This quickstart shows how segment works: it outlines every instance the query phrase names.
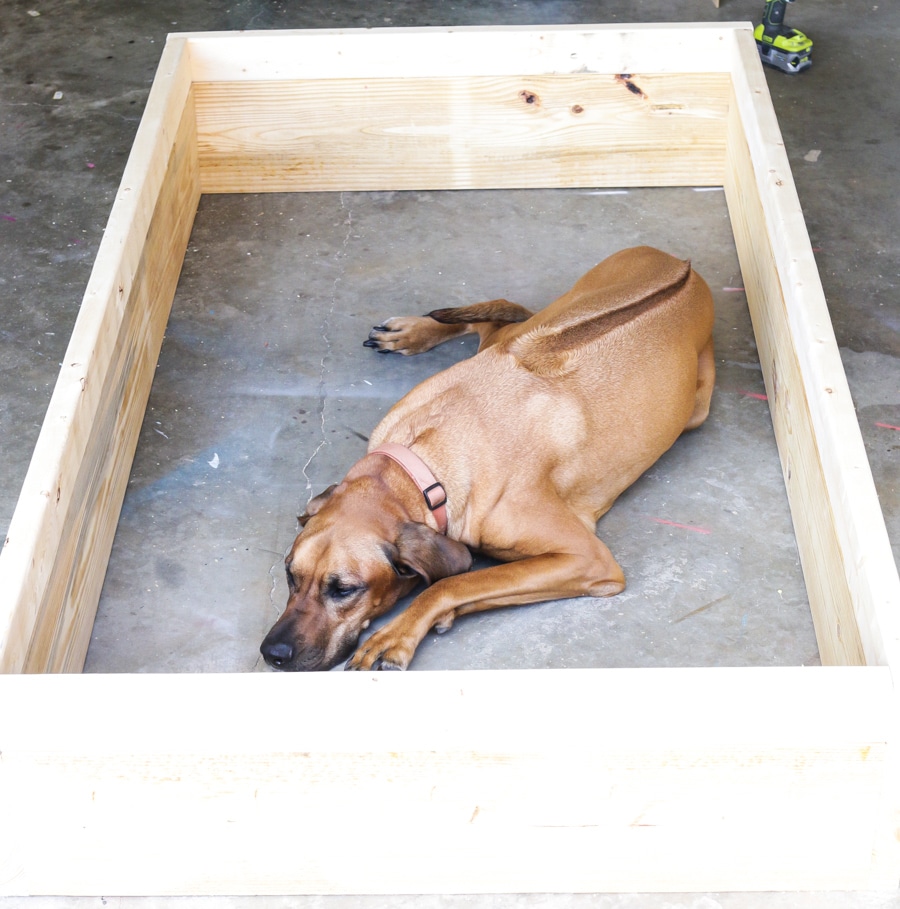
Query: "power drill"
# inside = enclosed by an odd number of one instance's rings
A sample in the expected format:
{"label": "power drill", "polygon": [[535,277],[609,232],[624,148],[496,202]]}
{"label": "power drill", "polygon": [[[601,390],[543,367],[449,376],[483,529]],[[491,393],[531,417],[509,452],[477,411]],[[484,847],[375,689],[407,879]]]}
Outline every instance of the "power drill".
{"label": "power drill", "polygon": [[754,33],[761,59],[764,63],[790,74],[799,73],[811,66],[812,41],[802,32],[784,25],[786,5],[794,0],[766,0],[762,23],[755,28]]}

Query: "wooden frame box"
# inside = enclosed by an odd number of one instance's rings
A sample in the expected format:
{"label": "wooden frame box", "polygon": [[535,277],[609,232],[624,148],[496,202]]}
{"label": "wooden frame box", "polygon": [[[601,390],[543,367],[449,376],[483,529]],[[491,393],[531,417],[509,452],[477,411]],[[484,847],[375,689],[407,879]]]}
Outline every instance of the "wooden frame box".
{"label": "wooden frame box", "polygon": [[[900,879],[897,670],[900,587],[785,153],[748,24],[396,30],[172,35],[167,43],[0,561],[0,892],[11,894],[200,894],[896,888]],[[98,676],[52,674],[81,668],[149,388],[198,200],[203,192],[722,184],[745,282],[823,663],[821,668],[623,670],[290,675]]]}

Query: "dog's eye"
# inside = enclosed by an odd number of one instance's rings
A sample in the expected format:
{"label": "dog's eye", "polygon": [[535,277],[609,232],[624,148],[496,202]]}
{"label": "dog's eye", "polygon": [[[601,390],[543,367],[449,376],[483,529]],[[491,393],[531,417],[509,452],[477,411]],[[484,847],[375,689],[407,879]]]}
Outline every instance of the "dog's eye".
{"label": "dog's eye", "polygon": [[325,593],[330,598],[339,601],[347,601],[364,590],[363,586],[343,581],[337,578],[331,578],[327,583]]}
{"label": "dog's eye", "polygon": [[290,592],[294,592],[296,588],[296,584],[289,565],[286,564],[285,567],[287,583]]}

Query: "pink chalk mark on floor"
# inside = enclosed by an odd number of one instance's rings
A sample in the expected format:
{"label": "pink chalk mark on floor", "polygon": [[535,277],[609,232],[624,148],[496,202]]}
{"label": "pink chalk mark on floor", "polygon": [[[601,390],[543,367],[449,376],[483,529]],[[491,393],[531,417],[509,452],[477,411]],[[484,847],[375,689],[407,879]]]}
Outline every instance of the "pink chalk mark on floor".
{"label": "pink chalk mark on floor", "polygon": [[884,428],[896,431],[900,431],[900,426],[898,426],[881,422],[875,422],[875,426],[880,428]]}
{"label": "pink chalk mark on floor", "polygon": [[769,400],[766,394],[752,392],[741,390],[737,392],[742,396],[750,398],[757,400],[765,401]]}
{"label": "pink chalk mark on floor", "polygon": [[709,534],[712,532],[708,529],[703,527],[684,524],[660,518],[652,517],[649,519],[656,523],[702,534]]}

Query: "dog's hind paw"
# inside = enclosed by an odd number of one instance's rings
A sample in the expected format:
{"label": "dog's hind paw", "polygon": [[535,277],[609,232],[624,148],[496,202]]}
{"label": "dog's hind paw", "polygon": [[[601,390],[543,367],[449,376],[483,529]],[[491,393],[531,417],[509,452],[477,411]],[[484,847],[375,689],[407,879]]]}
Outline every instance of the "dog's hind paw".
{"label": "dog's hind paw", "polygon": [[452,628],[455,620],[456,614],[454,610],[452,610],[440,617],[432,626],[433,630],[438,634],[444,634]]}
{"label": "dog's hind paw", "polygon": [[444,325],[427,316],[425,317],[393,317],[373,327],[363,345],[380,353],[397,353],[407,356],[422,353],[447,340],[465,333],[465,326]]}
{"label": "dog's hind paw", "polygon": [[373,349],[380,353],[398,353],[404,355],[419,353],[422,346],[416,343],[416,336],[415,323],[423,320],[413,317],[411,318],[393,318],[375,326],[370,331],[367,340],[363,341],[363,346]]}

